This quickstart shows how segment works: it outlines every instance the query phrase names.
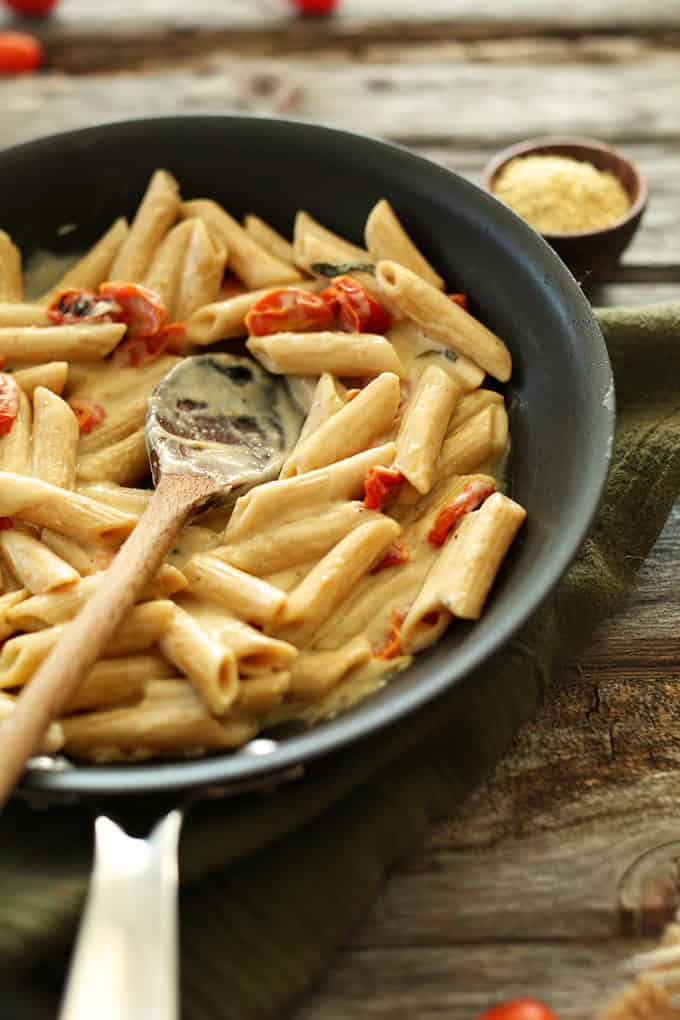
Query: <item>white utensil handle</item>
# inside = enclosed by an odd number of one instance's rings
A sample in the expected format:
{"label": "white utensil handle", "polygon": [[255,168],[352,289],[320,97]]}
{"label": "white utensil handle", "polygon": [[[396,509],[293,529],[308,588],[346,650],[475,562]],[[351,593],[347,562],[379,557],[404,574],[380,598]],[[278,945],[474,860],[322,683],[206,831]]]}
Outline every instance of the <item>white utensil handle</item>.
{"label": "white utensil handle", "polygon": [[173,1020],[179,1019],[178,937],[177,886],[178,879],[177,852],[182,813],[176,809],[159,822],[147,840],[132,838],[107,817],[100,816],[95,823],[96,851],[94,871],[74,954],[59,1020]]}

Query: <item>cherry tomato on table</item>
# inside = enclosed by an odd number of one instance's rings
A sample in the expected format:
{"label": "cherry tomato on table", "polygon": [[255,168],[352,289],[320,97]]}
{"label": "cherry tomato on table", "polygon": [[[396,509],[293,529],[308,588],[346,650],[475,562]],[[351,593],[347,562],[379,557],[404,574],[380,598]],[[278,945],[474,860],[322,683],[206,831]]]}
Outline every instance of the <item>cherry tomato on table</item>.
{"label": "cherry tomato on table", "polygon": [[332,13],[337,5],[337,0],[290,0],[293,7],[300,13],[314,15],[323,15]]}
{"label": "cherry tomato on table", "polygon": [[475,1020],[558,1020],[557,1016],[546,1004],[534,999],[526,998],[519,998],[498,1005],[478,1016]]}
{"label": "cherry tomato on table", "polygon": [[0,75],[11,75],[31,72],[40,67],[44,59],[44,50],[38,39],[27,33],[7,31],[0,33]]}

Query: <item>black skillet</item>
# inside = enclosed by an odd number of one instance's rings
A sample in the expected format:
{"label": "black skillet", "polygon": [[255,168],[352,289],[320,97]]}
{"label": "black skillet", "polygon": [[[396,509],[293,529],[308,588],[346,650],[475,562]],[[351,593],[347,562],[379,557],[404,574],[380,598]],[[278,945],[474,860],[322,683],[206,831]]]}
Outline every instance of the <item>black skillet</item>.
{"label": "black skillet", "polygon": [[[516,366],[508,389],[512,439],[511,493],[528,509],[528,522],[504,569],[482,620],[473,626],[458,625],[383,690],[332,721],[232,753],[195,761],[126,766],[90,766],[36,759],[27,770],[21,789],[51,797],[179,791],[210,787],[242,787],[278,775],[376,733],[452,686],[501,646],[542,602],[573,558],[593,518],[606,477],[614,429],[613,381],[606,350],[593,313],[572,276],[544,241],[503,205],[454,173],[399,148],[375,140],[306,123],[233,116],[159,118],[104,125],[31,142],[0,153],[0,194],[6,196],[0,222],[26,253],[40,246],[57,251],[84,249],[122,213],[132,214],[154,168],[166,167],[179,179],[185,197],[213,197],[238,216],[252,210],[289,235],[295,211],[302,208],[352,240],[360,243],[365,216],[379,196],[388,196],[405,226],[453,290],[470,294],[473,311],[508,343]],[[78,229],[64,236],[58,228],[72,222]]]}

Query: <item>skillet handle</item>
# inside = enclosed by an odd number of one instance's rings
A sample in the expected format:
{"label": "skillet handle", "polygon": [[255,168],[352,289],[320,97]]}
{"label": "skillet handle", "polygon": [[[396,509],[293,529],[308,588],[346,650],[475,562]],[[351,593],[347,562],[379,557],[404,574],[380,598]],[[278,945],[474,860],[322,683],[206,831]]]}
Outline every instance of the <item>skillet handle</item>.
{"label": "skillet handle", "polygon": [[59,1020],[178,1020],[179,1012],[177,884],[178,880],[177,852],[182,813],[175,809],[158,823],[147,840],[131,838],[109,818],[101,815],[95,822],[96,845],[95,866],[73,957]]}

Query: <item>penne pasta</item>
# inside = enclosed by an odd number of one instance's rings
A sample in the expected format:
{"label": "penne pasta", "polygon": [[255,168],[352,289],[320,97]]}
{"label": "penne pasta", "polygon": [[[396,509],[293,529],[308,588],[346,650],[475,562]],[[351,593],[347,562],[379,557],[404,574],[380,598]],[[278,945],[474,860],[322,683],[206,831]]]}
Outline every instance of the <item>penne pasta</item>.
{"label": "penne pasta", "polygon": [[121,217],[105,233],[86,254],[59,279],[50,289],[38,299],[38,305],[49,305],[60,292],[74,288],[79,288],[93,290],[110,277],[110,271],[119,252],[128,235],[129,229],[126,219]]}
{"label": "penne pasta", "polygon": [[[252,290],[234,297],[212,303],[196,310],[187,322],[186,337],[190,343],[200,346],[206,346],[222,340],[242,337],[246,335],[245,317],[252,307],[259,301],[277,288],[267,287],[256,290]],[[303,280],[295,284],[296,288],[318,292],[322,285],[316,281]]]}
{"label": "penne pasta", "polygon": [[152,495],[152,490],[124,486],[108,480],[97,481],[78,486],[78,492],[94,500],[123,511],[141,516],[147,507]]}
{"label": "penne pasta", "polygon": [[242,678],[237,705],[237,709],[249,715],[260,716],[267,714],[280,706],[290,687],[291,676],[290,672],[282,671],[275,671]]}
{"label": "penne pasta", "polygon": [[44,309],[34,304],[26,303],[15,303],[0,301],[0,327],[23,327],[27,326],[44,327],[53,325]]}
{"label": "penne pasta", "polygon": [[144,285],[157,293],[167,310],[169,319],[175,319],[175,305],[180,285],[187,246],[196,221],[188,220],[181,222],[170,229],[156,249],[144,278]]}
{"label": "penne pasta", "polygon": [[260,247],[266,250],[277,259],[285,263],[294,264],[294,249],[292,244],[277,231],[259,217],[253,214],[249,214],[244,217],[244,229]]}
{"label": "penne pasta", "polygon": [[0,516],[17,517],[30,523],[43,526],[77,539],[96,541],[107,539],[122,541],[132,531],[137,518],[104,506],[74,492],[62,489],[40,480],[9,472],[0,471]]}
{"label": "penne pasta", "polygon": [[467,420],[453,432],[448,435],[442,445],[437,462],[436,473],[439,477],[454,474],[464,474],[473,471],[490,460],[497,457],[506,450],[508,438],[508,424],[507,413],[502,405],[493,403]]}
{"label": "penne pasta", "polygon": [[109,274],[109,280],[132,282],[142,281],[150,265],[153,255],[167,232],[179,216],[180,210],[179,187],[173,176],[161,168],[154,173],[140,204],[130,228],[112,263]]}
{"label": "penne pasta", "polygon": [[186,564],[184,570],[188,583],[189,591],[198,597],[215,602],[248,621],[261,624],[271,621],[281,614],[286,602],[286,593],[256,577],[238,569],[211,553],[194,555]]}
{"label": "penne pasta", "polygon": [[16,590],[0,595],[0,642],[4,640],[21,628],[14,623],[10,618],[11,612],[22,602],[28,598],[29,594],[25,589],[16,589]]}
{"label": "penne pasta", "polygon": [[397,523],[387,516],[382,519],[366,523],[352,531],[333,548],[311,571],[298,587],[289,595],[287,605],[281,619],[281,625],[276,627],[277,635],[285,640],[294,640],[299,644],[307,641],[350,592],[361,578],[383,555],[390,544],[400,533],[401,529]]}
{"label": "penne pasta", "polygon": [[192,225],[185,251],[172,317],[181,322],[188,322],[195,311],[215,301],[219,296],[228,256],[228,250],[221,238],[209,232],[204,222],[200,219],[184,221]]}
{"label": "penne pasta", "polygon": [[101,480],[107,480],[123,486],[133,486],[148,474],[149,467],[145,431],[145,427],[140,427],[130,435],[106,448],[78,456],[77,477],[80,482],[95,482]]}
{"label": "penne pasta", "polygon": [[246,345],[250,351],[267,370],[275,374],[320,374],[326,371],[335,375],[358,378],[373,377],[385,372],[391,372],[404,377],[405,371],[393,347],[384,337],[366,333],[351,334],[347,333],[320,332],[316,333],[281,333],[258,337],[250,337]]}
{"label": "penne pasta", "polygon": [[393,461],[396,447],[393,443],[387,443],[315,471],[292,478],[263,484],[251,490],[237,500],[224,535],[225,541],[230,544],[243,539],[273,519],[288,521],[296,518],[307,517],[322,505],[355,498],[362,492],[366,475],[371,468],[378,466],[389,466]]}
{"label": "penne pasta", "polygon": [[251,235],[228,213],[219,205],[211,200],[200,199],[183,203],[181,211],[183,218],[196,217],[202,219],[210,230],[222,243],[228,254],[228,265],[250,290],[274,285],[295,283],[301,279],[300,273],[291,265],[278,259],[254,241]]}
{"label": "penne pasta", "polygon": [[137,669],[129,669],[129,658],[100,659],[83,678],[76,692],[64,707],[64,714],[68,715],[77,712],[106,708],[111,706],[139,702],[144,696],[149,677],[156,674],[148,673],[144,675]]}
{"label": "penne pasta", "polygon": [[21,263],[21,254],[5,231],[0,230],[0,302],[23,302],[24,292]]}
{"label": "penne pasta", "polygon": [[[43,754],[54,754],[62,749],[64,742],[64,736],[62,726],[57,722],[52,722],[49,727],[37,751]],[[16,710],[16,698],[4,692],[0,694],[0,722],[10,718]]]}
{"label": "penne pasta", "polygon": [[451,434],[472,417],[492,405],[504,406],[503,396],[499,393],[490,389],[481,388],[465,394],[457,403],[448,425],[447,433]]}
{"label": "penne pasta", "polygon": [[81,324],[43,327],[0,327],[0,354],[7,359],[30,364],[58,359],[74,362],[86,362],[99,361],[112,352],[124,335],[126,328],[122,323],[85,323]]}
{"label": "penne pasta", "polygon": [[325,227],[305,211],[301,210],[296,214],[294,226],[294,240],[293,244],[296,255],[305,238],[313,237],[329,245],[333,245],[340,262],[371,262],[368,252],[359,246],[353,244],[332,231]]}
{"label": "penne pasta", "polygon": [[191,615],[179,606],[174,604],[173,615],[169,626],[160,641],[161,651],[188,679],[200,695],[209,711],[218,716],[223,715],[230,709],[236,699],[239,689],[238,671],[235,657],[231,649],[210,636]]}
{"label": "penne pasta", "polygon": [[365,636],[359,635],[338,650],[302,652],[297,658],[291,669],[289,690],[292,697],[307,700],[315,700],[325,695],[331,688],[335,686],[355,667],[365,664],[371,658],[371,645]]}
{"label": "penne pasta", "polygon": [[16,528],[0,531],[0,554],[6,564],[23,587],[33,595],[61,591],[71,586],[81,579],[77,571],[53,552],[39,540],[32,535]]}
{"label": "penne pasta", "polygon": [[402,313],[417,324],[430,336],[444,344],[459,354],[470,359],[491,375],[505,383],[510,377],[512,366],[511,357],[506,345],[489,329],[430,284],[397,262],[381,260],[376,267],[376,279],[383,294],[398,306]]}
{"label": "penne pasta", "polygon": [[77,450],[79,435],[78,423],[75,415],[67,403],[51,391],[40,386],[35,389],[33,396],[32,474],[37,478],[66,489],[72,489],[75,483]]}
{"label": "penne pasta", "polygon": [[397,441],[395,465],[417,491],[425,495],[431,488],[435,478],[435,469],[449,420],[460,394],[460,389],[447,373],[436,365],[428,365],[421,376],[415,391],[406,409]]}
{"label": "penne pasta", "polygon": [[67,382],[69,371],[69,366],[67,361],[56,361],[17,370],[12,373],[15,381],[26,394],[29,399],[33,397],[35,389],[40,386],[60,396]]}
{"label": "penne pasta", "polygon": [[65,749],[70,754],[100,763],[122,760],[140,760],[166,753],[203,754],[207,751],[229,749],[243,744],[258,731],[258,722],[244,715],[220,721],[209,714],[190,686],[182,679],[151,680],[141,704],[70,716],[61,720]]}
{"label": "penne pasta", "polygon": [[296,448],[295,454],[290,457],[281,473],[282,478],[310,471],[347,458],[370,446],[379,437],[388,435],[391,430],[400,400],[400,388],[399,379],[395,374],[387,372],[378,376],[357,395],[355,399],[345,405],[322,424]]}
{"label": "penne pasta", "polygon": [[444,290],[444,281],[425,258],[407,234],[389,202],[385,199],[380,199],[372,209],[367,219],[365,227],[365,237],[367,249],[374,260],[392,260],[409,269],[439,290]]}
{"label": "penne pasta", "polygon": [[330,373],[322,373],[316,385],[309,410],[299,435],[297,443],[284,463],[280,473],[281,478],[289,477],[296,473],[295,465],[297,456],[306,440],[325,422],[334,414],[345,406],[346,396],[344,389]]}
{"label": "penne pasta", "polygon": [[291,644],[271,636],[209,603],[186,597],[182,599],[182,605],[197,623],[219,644],[228,647],[235,658],[240,677],[289,669],[298,654],[297,648]]}

